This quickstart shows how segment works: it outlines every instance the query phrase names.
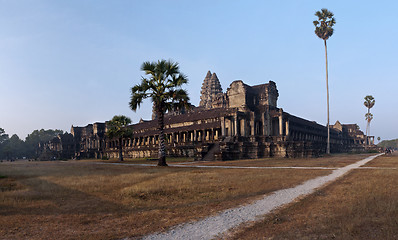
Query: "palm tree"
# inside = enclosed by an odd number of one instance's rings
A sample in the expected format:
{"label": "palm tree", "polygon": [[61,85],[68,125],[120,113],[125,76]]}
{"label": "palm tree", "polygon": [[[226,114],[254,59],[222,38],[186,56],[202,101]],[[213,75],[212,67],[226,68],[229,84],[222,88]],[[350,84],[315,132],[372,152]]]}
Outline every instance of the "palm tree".
{"label": "palm tree", "polygon": [[315,34],[320,38],[324,40],[325,51],[326,67],[326,76],[327,98],[327,135],[328,133],[327,142],[327,148],[326,153],[330,155],[330,141],[329,110],[329,98],[328,75],[328,70],[327,49],[327,45],[326,40],[327,40],[333,35],[334,29],[332,28],[336,22],[333,16],[334,16],[333,13],[324,8],[325,9],[321,9],[321,11],[317,11],[314,15],[318,17],[318,20],[313,21],[313,23],[315,27]]}
{"label": "palm tree", "polygon": [[125,116],[121,115],[116,115],[111,120],[107,122],[107,129],[106,133],[109,138],[118,138],[119,159],[119,161],[123,161],[123,138],[127,138],[132,136],[132,132],[131,128],[128,127],[129,124],[131,124],[131,119]]}
{"label": "palm tree", "polygon": [[159,153],[158,166],[167,166],[165,154],[164,131],[164,115],[166,111],[181,109],[185,107],[189,108],[189,98],[187,92],[181,88],[182,85],[187,83],[188,81],[187,77],[179,71],[178,63],[164,60],[159,60],[156,62],[144,62],[141,67],[141,70],[144,71],[148,78],[142,77],[141,83],[132,87],[131,92],[130,108],[135,112],[145,98],[151,98],[156,112],[157,125],[159,136]]}
{"label": "palm tree", "polygon": [[[365,118],[367,121],[366,135],[369,136],[370,132],[370,123],[373,118],[373,116],[370,112],[370,110],[375,104],[375,100],[373,96],[372,95],[368,95],[363,99],[365,99],[364,104],[365,106],[368,110],[367,114],[365,114]],[[368,142],[367,140],[367,144],[369,144]]]}
{"label": "palm tree", "polygon": [[366,137],[367,135],[366,140],[366,142],[369,146],[369,134],[370,130],[368,130],[370,126],[370,123],[373,118],[373,114],[371,113],[366,113],[365,115],[365,119],[367,122],[367,130]]}

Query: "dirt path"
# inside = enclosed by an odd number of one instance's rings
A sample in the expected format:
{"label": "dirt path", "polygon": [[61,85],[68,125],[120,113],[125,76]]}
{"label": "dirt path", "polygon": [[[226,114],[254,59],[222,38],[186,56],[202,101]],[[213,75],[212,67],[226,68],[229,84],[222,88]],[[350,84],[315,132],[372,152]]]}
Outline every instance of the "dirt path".
{"label": "dirt path", "polygon": [[299,197],[307,195],[313,192],[327,183],[335,180],[353,169],[358,168],[382,154],[378,154],[359,161],[353,164],[334,170],[330,175],[318,177],[307,181],[302,184],[292,188],[279,190],[251,204],[225,210],[214,216],[208,217],[201,220],[187,223],[177,226],[166,232],[150,234],[142,239],[154,240],[177,239],[212,239],[225,233],[229,230],[234,228],[245,222],[253,221],[270,212],[275,209],[284,205],[290,203]]}

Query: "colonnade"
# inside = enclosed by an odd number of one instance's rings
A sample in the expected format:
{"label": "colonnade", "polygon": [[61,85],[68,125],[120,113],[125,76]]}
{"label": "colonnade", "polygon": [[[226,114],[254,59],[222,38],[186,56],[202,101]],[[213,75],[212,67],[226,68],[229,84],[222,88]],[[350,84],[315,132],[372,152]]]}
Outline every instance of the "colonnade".
{"label": "colonnade", "polygon": [[[170,133],[165,133],[165,143],[171,145],[186,143],[186,144],[198,142],[211,142],[219,140],[220,136],[221,128],[212,128],[210,129],[194,130],[182,131],[178,131]],[[124,139],[122,143],[124,147],[128,148],[132,148],[142,146],[150,146],[159,144],[159,135],[152,135],[150,136],[143,136]],[[118,148],[119,144],[117,139],[107,141],[106,146],[108,148]]]}
{"label": "colonnade", "polygon": [[222,136],[275,136],[290,136],[289,127],[289,119],[283,117],[283,111],[284,110],[280,109],[276,116],[272,117],[268,112],[264,112],[260,114],[261,115],[256,117],[252,111],[247,114],[237,112],[233,115],[221,117],[221,132]]}

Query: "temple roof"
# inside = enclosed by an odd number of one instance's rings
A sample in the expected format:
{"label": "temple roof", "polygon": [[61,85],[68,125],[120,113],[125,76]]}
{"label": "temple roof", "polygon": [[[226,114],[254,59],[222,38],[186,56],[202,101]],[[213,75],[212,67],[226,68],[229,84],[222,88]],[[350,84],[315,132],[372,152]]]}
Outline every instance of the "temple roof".
{"label": "temple roof", "polygon": [[[209,109],[198,108],[193,111],[189,112],[185,114],[177,115],[165,115],[164,119],[165,123],[165,132],[168,131],[166,127],[167,125],[188,122],[193,122],[206,119],[218,118],[223,116],[234,109],[217,108]],[[146,121],[131,125],[129,126],[132,127],[134,132],[138,132],[144,130],[147,132],[152,129],[157,131],[157,120],[152,120],[150,121]],[[205,126],[206,123],[200,123],[201,127]],[[220,124],[218,121],[214,124]],[[199,124],[189,125],[194,126]],[[188,125],[183,127],[189,127]]]}
{"label": "temple roof", "polygon": [[209,70],[202,84],[201,91],[200,102],[199,106],[201,106],[207,108],[212,108],[212,103],[222,95],[222,90],[221,85],[217,76],[216,73],[211,74]]}

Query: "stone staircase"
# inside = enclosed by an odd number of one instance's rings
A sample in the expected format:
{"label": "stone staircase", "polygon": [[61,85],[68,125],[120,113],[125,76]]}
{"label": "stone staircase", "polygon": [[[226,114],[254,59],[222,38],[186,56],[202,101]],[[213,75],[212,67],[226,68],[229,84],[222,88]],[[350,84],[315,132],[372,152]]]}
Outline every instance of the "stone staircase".
{"label": "stone staircase", "polygon": [[210,145],[208,149],[207,153],[204,154],[201,160],[204,161],[213,161],[217,160],[215,158],[215,154],[220,151],[220,148],[219,143],[215,143],[211,145]]}

